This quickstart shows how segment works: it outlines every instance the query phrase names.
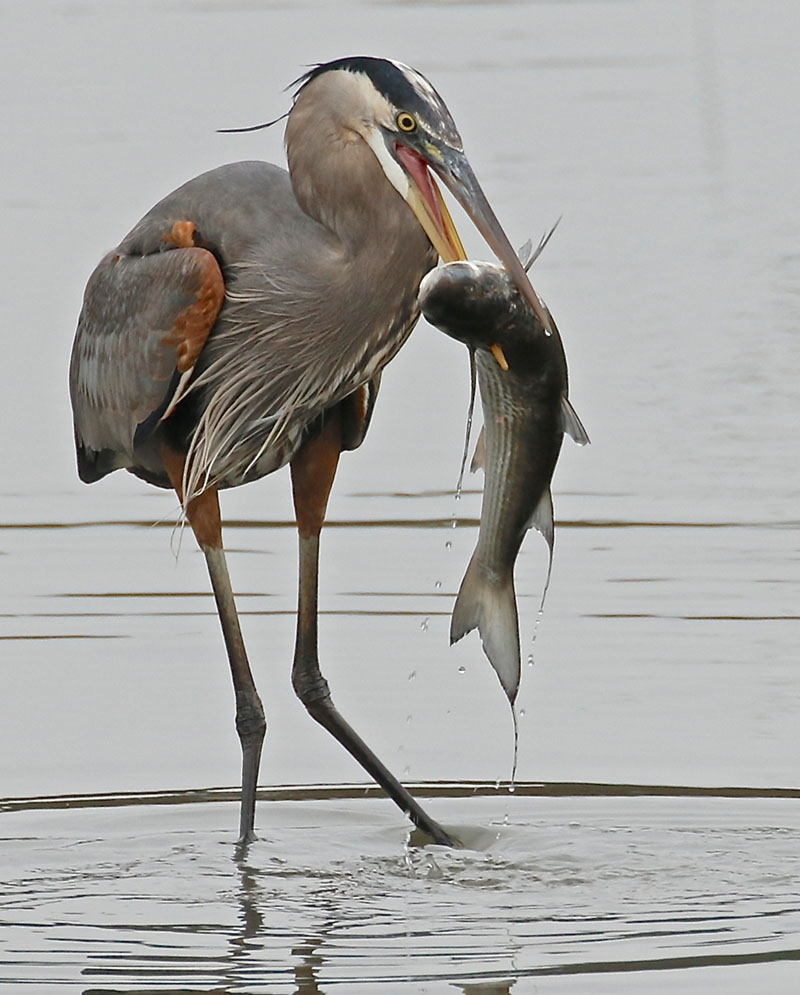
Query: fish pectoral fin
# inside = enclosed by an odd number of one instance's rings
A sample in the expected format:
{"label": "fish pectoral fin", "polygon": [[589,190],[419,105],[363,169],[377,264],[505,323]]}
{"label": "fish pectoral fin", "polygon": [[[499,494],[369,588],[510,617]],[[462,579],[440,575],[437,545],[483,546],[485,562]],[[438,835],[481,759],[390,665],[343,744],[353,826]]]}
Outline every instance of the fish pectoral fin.
{"label": "fish pectoral fin", "polygon": [[566,396],[562,396],[561,401],[561,407],[562,425],[563,431],[571,437],[575,443],[582,446],[590,443],[589,437],[580,419]]}
{"label": "fish pectoral fin", "polygon": [[483,427],[477,440],[470,467],[470,472],[474,473],[479,469],[485,469],[485,433]]}
{"label": "fish pectoral fin", "polygon": [[513,580],[513,574],[501,579],[489,575],[472,559],[467,569],[452,614],[450,634],[451,645],[475,628],[479,631],[484,652],[497,675],[509,701],[513,705],[520,682],[520,652],[518,619]]}
{"label": "fish pectoral fin", "polygon": [[544,492],[531,516],[529,527],[535,528],[545,539],[550,549],[551,557],[554,545],[554,522],[552,496],[549,486]]}

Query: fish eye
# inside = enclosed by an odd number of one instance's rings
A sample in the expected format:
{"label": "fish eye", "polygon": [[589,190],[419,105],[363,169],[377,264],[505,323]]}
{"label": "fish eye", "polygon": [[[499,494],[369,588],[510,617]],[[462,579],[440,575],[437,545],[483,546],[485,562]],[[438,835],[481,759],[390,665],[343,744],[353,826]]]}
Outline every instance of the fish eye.
{"label": "fish eye", "polygon": [[417,126],[416,118],[410,113],[406,111],[400,111],[396,117],[396,123],[399,130],[406,133],[410,133],[416,130]]}

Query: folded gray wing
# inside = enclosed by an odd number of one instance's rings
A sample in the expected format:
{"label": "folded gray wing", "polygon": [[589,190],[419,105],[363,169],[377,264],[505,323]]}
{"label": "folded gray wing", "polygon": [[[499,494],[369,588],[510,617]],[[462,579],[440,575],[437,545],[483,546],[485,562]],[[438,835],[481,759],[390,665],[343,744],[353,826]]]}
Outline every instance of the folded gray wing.
{"label": "folded gray wing", "polygon": [[198,247],[181,247],[146,255],[128,255],[113,251],[103,259],[88,282],[72,353],[70,385],[80,478],[90,482],[117,468],[135,465],[135,446],[162,420],[169,416],[186,385],[224,300],[224,280],[213,253]]}

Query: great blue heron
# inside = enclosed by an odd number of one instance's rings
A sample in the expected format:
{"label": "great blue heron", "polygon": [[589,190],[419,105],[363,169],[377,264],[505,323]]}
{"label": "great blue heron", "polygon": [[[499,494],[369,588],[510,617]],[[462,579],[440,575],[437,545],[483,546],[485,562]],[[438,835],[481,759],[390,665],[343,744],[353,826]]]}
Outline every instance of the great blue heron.
{"label": "great blue heron", "polygon": [[333,734],[418,826],[443,845],[453,840],[415,801],[335,710],[317,659],[317,608],[319,537],[340,452],[358,447],[367,431],[382,369],[401,347],[418,318],[417,292],[421,278],[438,260],[464,258],[463,247],[430,171],[441,177],[539,313],[540,303],[468,164],[456,126],[441,98],[421,74],[395,61],[355,56],[317,66],[299,79],[284,133],[289,171],[259,161],[228,164],[192,179],[160,201],[100,263],[88,282],[72,353],[70,377],[79,476],[90,483],[121,467],[157,486],[174,488],[206,559],[233,678],[237,729],[243,754],[240,842],[253,840],[257,778],[266,723],[245,651],[223,549],[218,490],[252,481],[290,462],[299,541],[299,588],[292,686],[312,716]]}

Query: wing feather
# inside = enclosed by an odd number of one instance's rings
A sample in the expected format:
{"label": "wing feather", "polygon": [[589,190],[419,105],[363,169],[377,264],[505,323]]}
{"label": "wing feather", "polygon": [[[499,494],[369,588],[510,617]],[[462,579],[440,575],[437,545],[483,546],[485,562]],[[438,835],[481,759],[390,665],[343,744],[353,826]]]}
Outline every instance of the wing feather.
{"label": "wing feather", "polygon": [[199,247],[182,247],[143,256],[110,252],[99,264],[87,286],[71,359],[70,386],[80,478],[93,481],[114,469],[135,464],[134,446],[174,409],[219,313],[224,297],[224,280],[213,253]]}

